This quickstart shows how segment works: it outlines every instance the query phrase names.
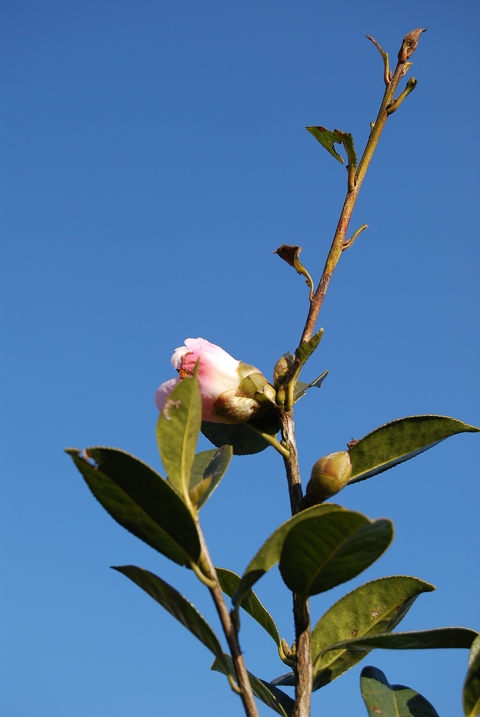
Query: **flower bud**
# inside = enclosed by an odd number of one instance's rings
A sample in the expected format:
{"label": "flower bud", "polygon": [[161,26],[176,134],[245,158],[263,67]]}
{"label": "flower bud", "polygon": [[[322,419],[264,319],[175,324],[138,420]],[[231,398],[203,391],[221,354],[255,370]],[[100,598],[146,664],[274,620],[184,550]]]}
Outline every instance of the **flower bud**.
{"label": "flower bud", "polygon": [[275,388],[277,388],[284,383],[294,359],[293,354],[287,353],[280,358],[275,365],[273,373],[274,380],[274,384]]}
{"label": "flower bud", "polygon": [[352,471],[349,453],[344,451],[340,451],[325,456],[317,461],[313,466],[310,480],[307,485],[306,490],[305,500],[308,506],[321,503],[339,492],[349,481]]}
{"label": "flower bud", "polygon": [[157,390],[155,398],[158,409],[162,410],[169,394],[182,378],[193,375],[198,362],[198,378],[202,400],[202,419],[209,422],[233,424],[244,423],[264,412],[267,406],[271,407],[275,405],[276,393],[273,387],[257,368],[236,360],[221,348],[201,338],[185,340],[185,345],[176,349],[170,361],[179,374],[179,378],[169,380],[161,385]]}
{"label": "flower bud", "polygon": [[280,658],[286,665],[291,666],[295,663],[295,655],[285,639],[286,638],[282,638],[278,650]]}

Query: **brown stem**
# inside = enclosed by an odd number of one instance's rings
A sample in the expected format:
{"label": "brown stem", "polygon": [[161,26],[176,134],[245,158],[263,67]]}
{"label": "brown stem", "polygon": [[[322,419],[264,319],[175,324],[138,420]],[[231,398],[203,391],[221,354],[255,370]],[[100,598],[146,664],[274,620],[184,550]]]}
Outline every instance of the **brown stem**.
{"label": "brown stem", "polygon": [[293,418],[293,412],[281,411],[280,416],[282,438],[287,448],[289,455],[284,457],[284,463],[286,472],[292,515],[295,515],[300,509],[300,505],[303,495],[302,491],[295,437],[294,423]]}
{"label": "brown stem", "polygon": [[294,611],[296,642],[296,658],[294,668],[296,675],[295,702],[291,717],[309,717],[310,713],[310,709],[312,686],[312,674],[313,670],[312,665],[310,635],[310,615],[308,601],[302,601],[294,594]]}
{"label": "brown stem", "polygon": [[214,586],[209,588],[222,625],[225,636],[230,649],[232,658],[235,668],[239,690],[239,694],[242,700],[247,717],[259,717],[246,667],[241,652],[237,634],[224,599],[223,592],[220,586],[213,563],[209,554],[204,535],[197,520],[197,525],[202,549],[202,553],[211,576],[214,580]]}
{"label": "brown stem", "polygon": [[[310,306],[300,343],[305,343],[311,339],[322,304],[332,276],[343,250],[351,245],[360,232],[356,232],[346,244],[348,227],[359,192],[371,160],[395,99],[395,94],[399,84],[411,64],[407,62],[416,49],[419,36],[424,30],[418,29],[405,36],[399,52],[397,66],[392,77],[388,65],[388,57],[374,40],[370,38],[381,52],[384,62],[384,77],[386,88],[380,108],[362,157],[354,176],[349,171],[347,192],[333,240],[320,281],[314,296],[310,298]],[[295,662],[296,686],[295,703],[291,717],[309,717],[310,711],[312,680],[312,671],[310,636],[310,619],[308,601],[302,601],[294,594],[294,612],[296,643],[296,658]],[[280,420],[283,442],[290,454],[284,457],[292,514],[299,512],[303,495],[302,491],[296,446],[292,406],[288,406],[290,410],[281,412]],[[300,362],[298,357],[293,363],[286,381],[286,387],[291,382],[295,383]]]}
{"label": "brown stem", "polygon": [[387,120],[389,106],[393,103],[395,94],[399,84],[409,67],[408,59],[417,47],[418,37],[423,30],[414,30],[404,38],[398,57],[398,61],[394,74],[387,84],[378,115],[373,127],[355,176],[354,186],[347,192],[334,237],[325,265],[319,284],[310,305],[309,311],[301,339],[301,343],[308,341],[313,334],[318,316],[333,273],[341,255],[350,221],[359,192],[380,137]]}
{"label": "brown stem", "polygon": [[[293,606],[296,641],[296,657],[294,669],[296,674],[295,703],[291,717],[309,717],[310,709],[312,678],[312,668],[310,638],[310,620],[308,603],[301,601],[294,594],[293,601]],[[282,412],[280,416],[282,437],[289,451],[288,457],[284,457],[292,515],[299,513],[301,501],[303,497],[295,438],[293,412]]]}

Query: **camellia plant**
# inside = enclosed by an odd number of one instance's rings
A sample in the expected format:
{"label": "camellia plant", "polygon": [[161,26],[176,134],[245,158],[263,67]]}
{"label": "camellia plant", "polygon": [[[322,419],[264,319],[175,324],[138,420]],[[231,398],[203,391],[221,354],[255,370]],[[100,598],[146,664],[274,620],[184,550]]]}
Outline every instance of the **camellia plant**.
{"label": "camellia plant", "polygon": [[[347,237],[352,211],[385,123],[418,84],[411,77],[402,92],[397,91],[424,29],[414,30],[403,38],[395,69],[391,72],[387,53],[370,37],[382,56],[385,92],[363,154],[358,162],[352,134],[319,126],[306,127],[312,135],[338,162],[345,163],[335,146],[341,145],[347,159],[347,186],[345,200],[321,278],[317,286],[299,260],[301,247],[284,245],[275,252],[305,278],[310,291],[308,313],[298,348],[277,360],[271,383],[257,368],[237,360],[221,348],[201,338],[189,339],[173,352],[172,363],[179,375],[159,386],[155,398],[158,409],[157,440],[166,478],[125,451],[101,447],[67,450],[95,497],[118,523],[167,558],[192,570],[212,596],[229,651],[225,652],[217,635],[191,602],[157,575],[132,565],[115,568],[149,594],[214,654],[212,669],[224,674],[242,701],[247,717],[258,716],[256,698],[284,717],[309,717],[312,692],[320,689],[358,663],[373,649],[469,648],[470,660],[463,688],[463,704],[465,717],[480,715],[480,634],[471,628],[448,627],[412,632],[400,632],[396,628],[420,594],[434,590],[432,585],[414,577],[391,576],[373,580],[344,595],[312,626],[308,599],[355,578],[383,554],[393,539],[393,525],[388,519],[373,519],[328,501],[349,485],[362,481],[404,462],[451,436],[480,429],[452,418],[433,415],[412,416],[392,421],[348,445],[348,450],[332,453],[316,461],[304,491],[300,481],[294,422],[294,404],[310,389],[321,385],[327,372],[307,384],[299,379],[302,369],[321,341],[323,331],[314,328],[334,270],[343,252],[348,249],[367,225]],[[266,539],[241,576],[228,569],[214,567],[201,525],[201,509],[222,480],[233,455],[256,454],[270,447],[281,453],[287,477],[292,515]],[[368,665],[361,672],[361,690],[369,715],[431,717],[438,714],[432,705],[413,688],[391,684],[381,670]],[[240,645],[241,610],[252,618],[272,637],[285,674],[270,682],[248,673]],[[293,594],[295,640],[290,644],[281,637],[273,619],[254,593],[253,586],[277,563],[286,588]],[[214,444],[214,449],[195,453],[200,430]],[[286,693],[282,686],[294,686],[295,698]]]}

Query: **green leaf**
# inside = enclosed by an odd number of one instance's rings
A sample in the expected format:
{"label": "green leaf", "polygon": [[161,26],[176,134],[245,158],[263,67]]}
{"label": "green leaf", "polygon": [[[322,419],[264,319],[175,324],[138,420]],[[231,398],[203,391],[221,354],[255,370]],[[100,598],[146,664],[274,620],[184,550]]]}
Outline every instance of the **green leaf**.
{"label": "green leaf", "polygon": [[280,570],[282,577],[288,588],[305,599],[311,596],[328,590],[355,577],[373,563],[386,550],[393,538],[393,525],[390,520],[380,519],[372,521],[360,513],[344,510],[309,518],[294,526],[288,533],[284,541],[280,559]]}
{"label": "green leaf", "polygon": [[269,445],[261,436],[250,429],[247,424],[230,425],[203,421],[201,430],[207,439],[217,446],[226,445],[231,445],[234,455],[246,455],[258,453],[269,447]]}
{"label": "green leaf", "polygon": [[216,657],[220,662],[224,662],[224,654],[218,639],[210,626],[194,606],[182,595],[170,585],[157,576],[150,572],[132,565],[125,566],[113,566],[113,569],[123,574],[131,580],[141,588],[163,607],[207,647]]}
{"label": "green leaf", "polygon": [[433,415],[421,415],[399,419],[383,425],[366,436],[350,448],[349,452],[352,465],[352,476],[349,483],[354,483],[368,478],[391,468],[423,452],[449,437],[462,432],[479,432],[480,428],[466,424],[453,418]]}
{"label": "green leaf", "polygon": [[371,581],[355,589],[340,599],[322,616],[313,629],[311,636],[311,646],[313,667],[313,683],[315,691],[332,681],[363,659],[369,651],[335,650],[321,654],[327,647],[348,637],[362,637],[379,633],[391,632],[404,617],[420,593],[434,591],[434,586],[416,578],[404,576],[390,576]]}
{"label": "green leaf", "polygon": [[275,436],[278,432],[280,428],[276,412],[267,412],[267,413],[246,423],[234,425],[207,422],[203,420],[201,428],[203,434],[216,446],[228,445],[232,446],[234,455],[246,455],[258,453],[268,448],[270,444],[265,441],[256,431],[250,428],[250,424],[262,432]]}
{"label": "green leaf", "polygon": [[[248,672],[248,676],[255,696],[283,717],[291,717],[294,704],[294,700],[281,690],[267,682],[256,677],[252,673]],[[232,658],[224,653],[222,662],[217,658],[212,665],[211,669],[231,677],[236,681],[236,674]]]}
{"label": "green leaf", "polygon": [[341,648],[346,648],[350,650],[361,650],[377,648],[402,650],[409,649],[469,648],[479,633],[469,628],[455,627],[445,627],[421,631],[376,634],[344,640],[330,646],[325,650],[335,650]]}
{"label": "green leaf", "polygon": [[180,565],[190,565],[197,562],[201,552],[199,538],[194,521],[182,500],[168,483],[150,467],[130,454],[116,449],[100,447],[86,448],[83,453],[95,462],[95,466],[76,449],[66,450],[83,476],[93,494],[110,515],[122,526],[156,550]]}
{"label": "green leaf", "polygon": [[477,636],[473,642],[470,650],[469,663],[466,677],[464,682],[462,699],[465,717],[477,717],[480,713],[480,636]]}
{"label": "green leaf", "polygon": [[286,537],[291,529],[299,523],[313,516],[321,515],[335,511],[343,511],[343,507],[333,504],[328,503],[321,505],[317,505],[302,511],[298,513],[284,523],[272,533],[248,565],[242,577],[237,590],[233,597],[233,604],[237,610],[248,590],[268,571],[279,561],[283,545]]}
{"label": "green leaf", "polygon": [[354,146],[354,142],[352,134],[335,130],[340,135],[348,157],[350,167],[356,168],[357,162],[357,157],[356,152]]}
{"label": "green leaf", "polygon": [[402,685],[391,685],[382,671],[374,667],[365,667],[362,671],[360,680],[362,695],[370,717],[407,717],[439,717],[435,709],[428,700],[414,690]]}
{"label": "green leaf", "polygon": [[197,378],[186,377],[175,387],[169,396],[158,418],[156,434],[159,451],[169,480],[181,496],[188,498],[190,475],[201,425],[201,412],[202,408],[200,391]]}
{"label": "green leaf", "polygon": [[[232,448],[228,445],[223,445],[220,448],[202,452],[195,455],[190,476],[189,491],[190,498],[195,502],[198,509],[204,505],[220,482],[228,468],[232,455]],[[198,499],[194,498],[198,494]]]}
{"label": "green leaf", "polygon": [[[275,642],[277,646],[280,646],[280,635],[273,619],[269,613],[262,604],[255,593],[251,590],[247,591],[242,600],[241,607],[262,626]],[[218,578],[223,591],[231,598],[238,588],[241,578],[235,572],[222,568],[216,568]]]}
{"label": "green leaf", "polygon": [[317,333],[313,335],[309,341],[302,344],[295,350],[295,355],[300,361],[303,366],[318,346],[324,334],[324,330],[320,329]]}
{"label": "green leaf", "polygon": [[352,135],[341,131],[337,129],[332,132],[321,126],[310,126],[306,128],[331,155],[341,163],[344,164],[344,160],[336,151],[334,147],[335,143],[344,145],[349,161],[350,167],[356,168],[357,158]]}
{"label": "green leaf", "polygon": [[326,370],[318,377],[314,381],[307,383],[300,381],[297,382],[294,397],[294,401],[296,402],[306,394],[307,390],[313,387],[321,388],[324,380],[330,371]]}
{"label": "green leaf", "polygon": [[332,132],[321,126],[308,126],[306,128],[320,143],[330,154],[342,164],[344,164],[344,160],[336,151],[334,147],[335,142],[341,144],[341,140],[336,130]]}

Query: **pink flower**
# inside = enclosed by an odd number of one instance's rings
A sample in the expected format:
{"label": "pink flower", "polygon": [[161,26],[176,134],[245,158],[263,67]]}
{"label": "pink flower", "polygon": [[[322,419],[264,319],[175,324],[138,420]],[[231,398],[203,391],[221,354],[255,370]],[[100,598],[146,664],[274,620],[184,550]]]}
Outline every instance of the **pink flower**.
{"label": "pink flower", "polygon": [[164,383],[158,388],[155,397],[156,406],[161,412],[168,396],[179,381],[188,376],[193,376],[195,367],[198,361],[198,377],[202,400],[202,419],[211,422],[235,424],[245,422],[257,414],[267,401],[270,405],[275,402],[275,391],[258,369],[235,359],[221,348],[201,338],[185,340],[185,345],[175,350],[170,361],[180,376]]}

